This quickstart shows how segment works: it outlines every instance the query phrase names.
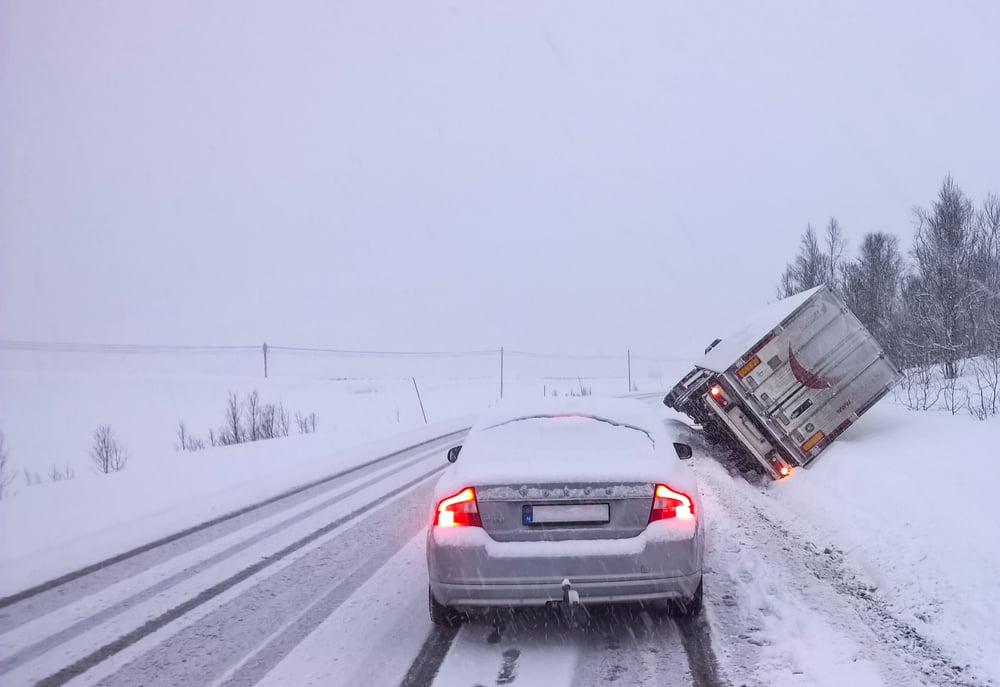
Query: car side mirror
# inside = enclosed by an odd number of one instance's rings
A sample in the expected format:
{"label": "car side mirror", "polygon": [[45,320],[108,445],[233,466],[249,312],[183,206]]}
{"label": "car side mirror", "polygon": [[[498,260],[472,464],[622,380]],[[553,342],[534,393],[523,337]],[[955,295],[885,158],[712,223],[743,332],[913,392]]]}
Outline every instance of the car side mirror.
{"label": "car side mirror", "polygon": [[673,445],[679,459],[684,460],[690,459],[693,455],[693,451],[691,446],[685,443],[675,442]]}
{"label": "car side mirror", "polygon": [[461,451],[462,446],[458,445],[453,447],[448,450],[447,455],[447,460],[451,463],[455,463],[457,460]]}

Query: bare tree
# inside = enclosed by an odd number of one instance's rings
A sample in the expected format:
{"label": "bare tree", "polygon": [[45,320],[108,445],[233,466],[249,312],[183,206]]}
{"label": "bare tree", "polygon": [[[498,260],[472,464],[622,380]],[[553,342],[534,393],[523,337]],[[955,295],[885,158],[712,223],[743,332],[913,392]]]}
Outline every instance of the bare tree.
{"label": "bare tree", "polygon": [[276,436],[280,436],[285,437],[289,436],[290,428],[290,421],[289,412],[284,408],[283,404],[279,402],[276,413],[276,421],[277,429]]}
{"label": "bare tree", "polygon": [[101,425],[94,431],[94,443],[90,455],[99,473],[106,474],[123,470],[126,466],[128,461],[128,452],[120,443],[110,425]]}
{"label": "bare tree", "polygon": [[245,411],[246,419],[244,431],[244,435],[248,441],[256,441],[262,438],[260,430],[261,411],[261,407],[259,395],[256,389],[248,395],[245,404]]}
{"label": "bare tree", "polygon": [[915,210],[918,225],[914,241],[913,256],[917,267],[906,291],[911,327],[910,345],[923,350],[927,357],[942,364],[946,378],[955,378],[959,373],[960,361],[972,352],[974,305],[983,295],[973,280],[973,266],[977,244],[976,213],[972,203],[949,175],[943,183],[937,199],[929,211],[919,208]]}
{"label": "bare tree", "polygon": [[184,451],[188,450],[188,445],[190,437],[183,421],[179,421],[176,433],[179,443],[175,445],[175,450]]}
{"label": "bare tree", "polygon": [[825,237],[826,255],[825,253],[826,273],[825,282],[835,293],[843,294],[843,283],[842,279],[845,262],[845,255],[847,248],[847,241],[844,237],[839,223],[835,217],[831,217],[826,228]]}
{"label": "bare tree", "polygon": [[990,194],[986,199],[978,215],[977,244],[972,269],[972,278],[979,296],[975,304],[975,313],[972,319],[974,346],[974,353],[1000,357],[1000,197]]}
{"label": "bare tree", "polygon": [[298,428],[299,434],[308,434],[316,432],[317,422],[317,417],[315,411],[306,416],[296,412],[296,423]]}
{"label": "bare tree", "polygon": [[64,469],[60,469],[57,465],[53,464],[49,475],[50,481],[55,482],[73,479],[75,475],[75,473],[71,466],[67,464]]}
{"label": "bare tree", "polygon": [[1000,356],[988,355],[974,358],[972,364],[976,388],[968,407],[971,414],[981,420],[1000,414]]}
{"label": "bare tree", "polygon": [[901,289],[904,272],[904,261],[899,251],[896,237],[880,232],[866,234],[862,241],[858,259],[845,265],[843,271],[844,297],[846,304],[893,358],[898,359],[900,351],[900,338]]}
{"label": "bare tree", "polygon": [[815,287],[825,283],[829,274],[828,259],[811,225],[807,225],[807,229],[801,238],[798,253],[794,261],[788,264],[778,287],[778,296],[784,298]]}
{"label": "bare tree", "polygon": [[5,441],[5,437],[1,429],[0,431],[0,499],[1,501],[8,492],[8,488],[10,484],[14,479],[16,475],[16,471],[11,471],[8,463],[9,453]]}
{"label": "bare tree", "polygon": [[220,439],[224,445],[235,444],[239,444],[244,440],[242,430],[242,407],[236,393],[230,392],[228,398],[226,413],[226,424],[220,431]]}

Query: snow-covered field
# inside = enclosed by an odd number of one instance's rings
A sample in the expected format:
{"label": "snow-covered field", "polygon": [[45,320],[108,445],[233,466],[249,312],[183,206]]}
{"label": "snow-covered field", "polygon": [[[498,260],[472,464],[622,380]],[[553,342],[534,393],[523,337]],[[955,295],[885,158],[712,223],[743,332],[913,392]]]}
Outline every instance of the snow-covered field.
{"label": "snow-covered field", "polygon": [[[410,378],[326,380],[198,373],[172,374],[102,368],[76,372],[54,369],[20,371],[0,366],[0,431],[4,432],[13,478],[0,505],[0,596],[30,586],[386,453],[464,427],[499,397],[498,379],[418,379],[427,425]],[[178,421],[184,421],[190,433],[202,439],[223,424],[227,397],[232,391],[242,398],[255,389],[263,402],[281,402],[291,415],[291,437],[186,452],[176,450]],[[505,397],[578,393],[581,385],[595,393],[624,392],[625,380],[507,379]],[[97,474],[88,453],[98,424],[110,424],[129,453],[129,463],[121,473]],[[318,415],[316,434],[298,435],[294,413]],[[72,478],[52,482],[52,469],[72,472]],[[636,384],[650,388],[659,380],[643,379]],[[41,481],[29,485],[28,475]]]}
{"label": "snow-covered field", "polygon": [[[692,467],[700,481],[708,527],[705,625],[689,627],[637,617],[601,619],[589,630],[518,626],[497,640],[485,626],[473,625],[444,641],[436,684],[461,684],[514,673],[517,684],[600,684],[612,679],[640,685],[670,672],[683,684],[715,684],[702,659],[691,659],[709,644],[724,680],[744,685],[976,685],[1000,683],[1000,579],[1000,550],[994,525],[1000,520],[1000,501],[992,494],[1000,476],[994,448],[1000,436],[1000,422],[935,411],[911,411],[887,398],[845,433],[814,466],[781,483],[755,485],[729,474],[694,428],[679,427],[697,448]],[[16,467],[43,470],[57,452],[76,456],[76,478],[28,487],[17,481],[14,496],[0,503],[0,597],[307,482],[460,428],[497,398],[495,379],[421,381],[430,424],[424,425],[410,380],[331,381],[200,375],[5,373],[0,384],[1,416]],[[207,634],[224,638],[226,650],[195,662],[220,684],[329,684],[349,675],[398,683],[435,640],[424,610],[426,588],[421,514],[431,494],[427,475],[442,467],[444,441],[329,484],[323,491],[162,557],[90,589],[86,585],[14,612],[0,629],[0,673],[13,684],[29,684],[71,661],[90,666],[89,652],[235,574],[331,522],[341,524],[297,553],[235,585],[202,609],[171,622],[82,677],[82,683],[120,684],[175,666],[182,677],[184,661]],[[317,434],[186,453],[173,451],[174,425],[182,417],[194,429],[220,425],[226,393],[257,389],[264,398],[320,417]],[[128,468],[118,475],[94,475],[86,462],[91,430],[98,422],[112,422],[133,454]],[[540,396],[542,380],[509,381],[504,395]],[[317,570],[344,572],[311,590]],[[668,423],[685,423],[652,399]],[[622,393],[619,379],[594,392]],[[654,390],[654,380],[639,380],[640,389]],[[560,381],[562,394],[580,383]],[[270,626],[252,624],[271,612]]]}

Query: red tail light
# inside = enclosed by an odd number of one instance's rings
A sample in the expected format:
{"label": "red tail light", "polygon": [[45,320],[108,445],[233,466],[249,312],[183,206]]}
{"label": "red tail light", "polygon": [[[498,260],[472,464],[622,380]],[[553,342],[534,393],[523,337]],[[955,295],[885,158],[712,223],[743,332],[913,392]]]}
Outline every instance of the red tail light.
{"label": "red tail light", "polygon": [[731,404],[720,384],[715,384],[709,388],[709,396],[720,406],[724,409],[727,409]]}
{"label": "red tail light", "polygon": [[438,504],[435,518],[434,525],[446,527],[455,526],[471,526],[482,527],[482,524],[476,501],[475,489],[468,487],[456,494],[443,500]]}
{"label": "red tail light", "polygon": [[693,502],[686,494],[676,491],[665,485],[659,483],[655,489],[653,503],[650,515],[649,522],[674,518],[689,520],[695,517]]}

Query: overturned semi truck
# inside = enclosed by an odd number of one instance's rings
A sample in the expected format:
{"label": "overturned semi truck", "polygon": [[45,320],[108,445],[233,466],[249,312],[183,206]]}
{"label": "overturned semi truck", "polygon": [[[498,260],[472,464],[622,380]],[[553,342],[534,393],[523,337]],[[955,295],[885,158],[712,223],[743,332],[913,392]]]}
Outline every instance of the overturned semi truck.
{"label": "overturned semi truck", "polygon": [[808,466],[846,429],[891,390],[900,377],[899,369],[887,358],[880,345],[840,299],[824,285],[771,304],[751,316],[731,335],[712,344],[698,363],[665,397],[664,404],[686,414],[701,426],[711,440],[728,445],[731,458],[744,473],[762,472],[776,480],[791,475],[796,468]]}

